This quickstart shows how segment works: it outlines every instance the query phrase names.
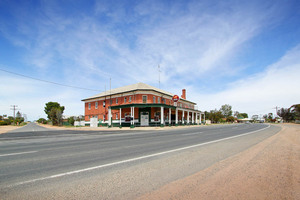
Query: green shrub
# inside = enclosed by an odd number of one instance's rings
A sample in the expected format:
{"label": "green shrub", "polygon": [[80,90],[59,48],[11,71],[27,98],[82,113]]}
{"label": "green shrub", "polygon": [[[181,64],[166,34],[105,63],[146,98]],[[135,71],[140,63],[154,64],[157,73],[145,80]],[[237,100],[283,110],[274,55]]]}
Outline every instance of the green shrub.
{"label": "green shrub", "polygon": [[37,120],[37,122],[43,124],[47,124],[47,120],[43,118],[41,118]]}
{"label": "green shrub", "polygon": [[6,121],[0,121],[0,126],[9,125],[11,125]]}
{"label": "green shrub", "polygon": [[24,122],[20,123],[20,126],[24,126],[27,125],[27,122]]}

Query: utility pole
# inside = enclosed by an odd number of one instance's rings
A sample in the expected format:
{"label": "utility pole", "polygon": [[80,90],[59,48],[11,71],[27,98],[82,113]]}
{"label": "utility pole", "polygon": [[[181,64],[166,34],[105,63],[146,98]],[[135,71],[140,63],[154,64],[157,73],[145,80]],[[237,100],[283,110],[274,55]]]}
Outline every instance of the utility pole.
{"label": "utility pole", "polygon": [[106,102],[107,104],[106,99],[106,83],[105,86],[105,98],[104,102],[105,102],[104,106],[105,110],[104,115],[104,123],[106,120]]}
{"label": "utility pole", "polygon": [[278,114],[277,113],[279,108],[281,108],[277,106],[274,108],[272,109],[276,109],[276,115],[278,118]]}
{"label": "utility pole", "polygon": [[14,114],[14,126],[15,124],[15,111],[19,109],[17,107],[19,106],[15,105],[11,105],[12,108],[10,109],[13,110]]}
{"label": "utility pole", "polygon": [[111,101],[111,77],[110,80],[110,107],[112,102]]}

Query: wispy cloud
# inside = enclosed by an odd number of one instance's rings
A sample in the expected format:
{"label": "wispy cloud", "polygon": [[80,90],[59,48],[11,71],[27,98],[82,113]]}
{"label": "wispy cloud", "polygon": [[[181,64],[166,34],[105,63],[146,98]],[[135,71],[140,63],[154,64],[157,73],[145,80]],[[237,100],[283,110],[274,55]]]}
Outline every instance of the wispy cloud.
{"label": "wispy cloud", "polygon": [[203,94],[199,95],[198,91],[193,91],[192,96],[199,100],[197,101],[200,109],[205,110],[211,110],[215,108],[219,109],[223,104],[227,103],[233,106],[233,109],[243,112],[247,112],[251,115],[256,114],[264,114],[275,111],[273,108],[277,106],[287,108],[294,104],[299,103],[300,95],[298,87],[300,84],[299,73],[300,75],[300,44],[289,51],[277,62],[271,65],[265,70],[247,78],[239,80],[229,84],[226,90],[217,93],[209,94]]}
{"label": "wispy cloud", "polygon": [[[272,71],[262,66],[261,73],[253,74],[247,69],[252,67],[245,63],[241,64],[240,58],[250,42],[263,32],[272,28],[282,21],[288,13],[280,1],[228,1],[224,2],[204,1],[165,2],[161,1],[137,1],[130,4],[123,2],[98,1],[94,4],[79,1],[73,2],[43,1],[33,4],[25,1],[17,4],[12,1],[7,8],[5,13],[11,21],[0,21],[1,36],[23,51],[18,62],[23,63],[23,67],[7,66],[24,73],[30,73],[35,77],[93,89],[104,90],[105,85],[109,86],[109,78],[112,78],[112,87],[117,87],[138,82],[144,82],[158,87],[158,70],[156,66],[160,65],[162,71],[160,75],[162,88],[175,93],[184,87],[190,91],[195,101],[199,103],[199,109],[204,104],[195,97],[208,102],[206,109],[218,104],[211,99],[219,98],[222,93],[233,97],[236,92],[244,94],[243,90],[238,88],[245,88],[247,84],[242,81],[235,83],[235,79],[251,81],[253,79],[263,81],[263,72],[271,77]],[[80,99],[85,98],[87,94],[83,92],[78,92],[75,99],[71,100],[67,94],[74,95],[70,90],[63,90],[50,95],[54,97],[65,97],[61,100],[73,105],[82,105]],[[253,87],[247,90],[254,94]],[[232,82],[231,89],[227,89]]]}

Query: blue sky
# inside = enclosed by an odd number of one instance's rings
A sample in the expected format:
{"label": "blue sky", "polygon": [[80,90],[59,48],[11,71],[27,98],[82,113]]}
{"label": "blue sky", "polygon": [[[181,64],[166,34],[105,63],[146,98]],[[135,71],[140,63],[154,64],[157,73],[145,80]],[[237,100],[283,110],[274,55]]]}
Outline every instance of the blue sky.
{"label": "blue sky", "polygon": [[158,87],[158,64],[161,69],[161,89],[180,95],[183,88],[187,88],[187,98],[197,103],[199,111],[218,109],[224,104],[231,104],[234,111],[247,112],[250,116],[264,114],[275,111],[274,106],[289,107],[300,102],[300,4],[299,0],[273,1],[204,1],[89,1],[85,0],[79,1],[30,1],[0,0],[0,69],[40,79],[67,85],[92,89],[84,90],[60,86],[8,73],[0,70],[0,114],[13,115],[9,105],[18,105],[20,112],[27,114],[29,120],[45,117],[44,106],[49,101],[56,101],[65,106],[65,115],[77,115],[85,113],[81,99],[94,95],[109,88],[111,77],[111,86],[114,88],[141,82]]}

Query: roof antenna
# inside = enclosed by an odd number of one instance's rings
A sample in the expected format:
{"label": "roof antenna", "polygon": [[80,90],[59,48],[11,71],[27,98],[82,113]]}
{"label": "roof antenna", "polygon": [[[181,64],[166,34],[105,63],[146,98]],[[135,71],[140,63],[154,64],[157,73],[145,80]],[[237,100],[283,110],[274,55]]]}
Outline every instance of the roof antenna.
{"label": "roof antenna", "polygon": [[158,65],[158,69],[159,77],[159,90],[160,88],[160,71],[161,73],[160,69],[160,65]]}

